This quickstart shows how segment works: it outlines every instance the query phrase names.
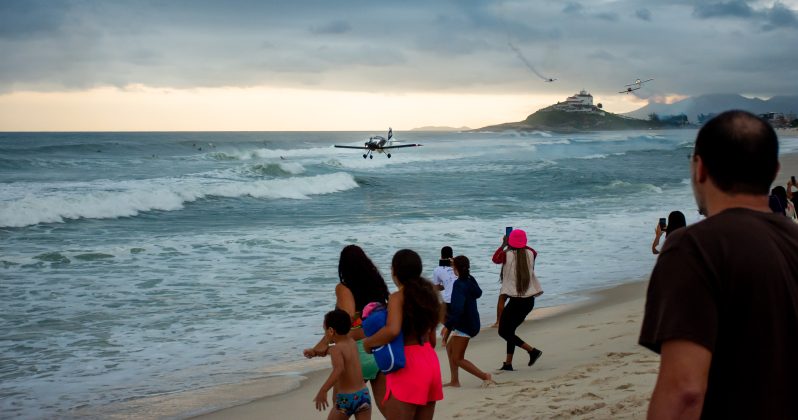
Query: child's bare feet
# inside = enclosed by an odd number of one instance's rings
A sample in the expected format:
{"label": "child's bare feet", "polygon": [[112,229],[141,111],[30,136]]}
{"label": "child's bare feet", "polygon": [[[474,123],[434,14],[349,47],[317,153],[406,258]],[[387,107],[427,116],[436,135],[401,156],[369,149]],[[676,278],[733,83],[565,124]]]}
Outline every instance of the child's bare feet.
{"label": "child's bare feet", "polygon": [[461,384],[458,382],[450,382],[443,384],[443,387],[461,387]]}

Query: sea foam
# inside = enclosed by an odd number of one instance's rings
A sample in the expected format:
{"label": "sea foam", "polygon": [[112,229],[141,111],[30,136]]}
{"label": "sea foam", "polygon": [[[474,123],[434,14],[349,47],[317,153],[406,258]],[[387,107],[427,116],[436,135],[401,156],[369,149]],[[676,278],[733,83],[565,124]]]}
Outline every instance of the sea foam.
{"label": "sea foam", "polygon": [[323,175],[254,181],[238,181],[198,178],[157,179],[151,180],[118,182],[104,181],[81,183],[66,183],[60,188],[52,188],[53,184],[45,185],[32,183],[18,184],[14,187],[3,186],[10,201],[0,202],[0,227],[20,227],[44,223],[59,223],[69,219],[99,219],[135,216],[142,212],[155,210],[172,211],[183,209],[184,204],[212,196],[233,198],[247,196],[266,199],[307,199],[311,196],[349,190],[358,186],[353,176],[346,173],[335,173]]}

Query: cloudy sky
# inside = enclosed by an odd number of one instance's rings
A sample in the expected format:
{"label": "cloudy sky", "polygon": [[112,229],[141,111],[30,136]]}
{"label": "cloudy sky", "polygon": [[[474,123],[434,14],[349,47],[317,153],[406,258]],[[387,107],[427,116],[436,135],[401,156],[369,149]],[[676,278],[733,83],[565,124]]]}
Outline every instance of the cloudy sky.
{"label": "cloudy sky", "polygon": [[[798,0],[769,1],[553,0],[507,1],[249,1],[165,0],[118,1],[0,0],[0,130],[369,130],[391,125],[402,130],[424,125],[477,126],[519,120],[540,107],[561,100],[584,87],[611,111],[626,113],[652,100],[667,101],[707,93],[734,93],[762,97],[798,93]],[[636,96],[616,93],[635,78],[656,78]],[[555,83],[544,83],[539,76],[558,78]]]}

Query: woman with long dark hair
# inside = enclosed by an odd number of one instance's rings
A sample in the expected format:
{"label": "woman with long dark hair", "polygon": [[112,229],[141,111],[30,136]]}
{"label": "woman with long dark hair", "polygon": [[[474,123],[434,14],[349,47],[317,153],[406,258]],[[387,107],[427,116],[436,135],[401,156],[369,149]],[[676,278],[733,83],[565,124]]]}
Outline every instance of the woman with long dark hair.
{"label": "woman with long dark hair", "polygon": [[451,381],[443,386],[460,387],[459,376],[459,367],[482,380],[482,387],[496,384],[492,379],[492,375],[481,370],[469,360],[465,359],[465,353],[470,339],[479,333],[481,326],[476,300],[482,296],[482,291],[476,280],[470,273],[470,261],[466,256],[460,255],[453,259],[452,263],[454,274],[458,277],[454,283],[451,298],[451,303],[447,312],[442,334],[450,364]]}
{"label": "woman with long dark hair", "polygon": [[509,237],[504,237],[501,245],[494,254],[493,263],[502,264],[501,276],[502,282],[500,293],[510,297],[502,313],[499,322],[499,334],[506,342],[506,358],[500,370],[514,371],[512,364],[515,347],[520,347],[528,352],[529,358],[528,366],[532,366],[542,354],[540,350],[529,345],[516,335],[516,330],[524,321],[534,306],[535,298],[543,293],[541,286],[535,274],[534,268],[537,251],[527,246],[527,236],[523,230],[515,229],[510,233]]}
{"label": "woman with long dark hair", "polygon": [[[360,327],[361,323],[360,315],[364,307],[371,302],[386,303],[389,293],[387,286],[378,269],[358,245],[348,245],[341,250],[338,267],[339,283],[335,288],[336,300],[336,308],[348,313],[352,321],[352,327],[348,335],[356,341],[362,373],[365,381],[370,381],[375,401],[381,401],[385,394],[385,375],[380,372],[373,355],[366,352],[363,346],[364,332]],[[326,356],[330,343],[323,337],[317,345],[312,348],[304,350],[304,355],[309,358],[320,356]],[[379,411],[384,414],[382,404],[377,404]]]}
{"label": "woman with long dark hair", "polygon": [[385,395],[384,400],[386,417],[390,419],[432,419],[436,402],[443,399],[442,383],[439,362],[434,349],[436,338],[435,332],[441,313],[441,306],[438,294],[431,282],[421,276],[422,270],[421,258],[413,250],[403,249],[395,254],[392,261],[392,277],[399,290],[391,294],[388,303],[388,312],[386,326],[364,340],[364,347],[368,350],[390,343],[398,334],[403,334],[404,345],[405,367],[387,374]]}
{"label": "woman with long dark hair", "polygon": [[661,236],[664,234],[666,237],[675,230],[686,227],[686,220],[684,214],[679,211],[673,211],[669,214],[665,230],[658,223],[655,232],[655,238],[651,248],[654,255],[659,254],[659,250],[657,248],[659,245]]}

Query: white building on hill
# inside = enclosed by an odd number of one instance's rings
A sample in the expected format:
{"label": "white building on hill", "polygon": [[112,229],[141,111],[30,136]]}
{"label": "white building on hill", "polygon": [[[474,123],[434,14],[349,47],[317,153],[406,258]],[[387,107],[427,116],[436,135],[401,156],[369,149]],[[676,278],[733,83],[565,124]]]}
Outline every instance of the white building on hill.
{"label": "white building on hill", "polygon": [[555,109],[562,110],[568,112],[594,112],[599,111],[593,105],[593,96],[583,89],[580,92],[567,98],[565,102],[561,102],[554,106]]}

